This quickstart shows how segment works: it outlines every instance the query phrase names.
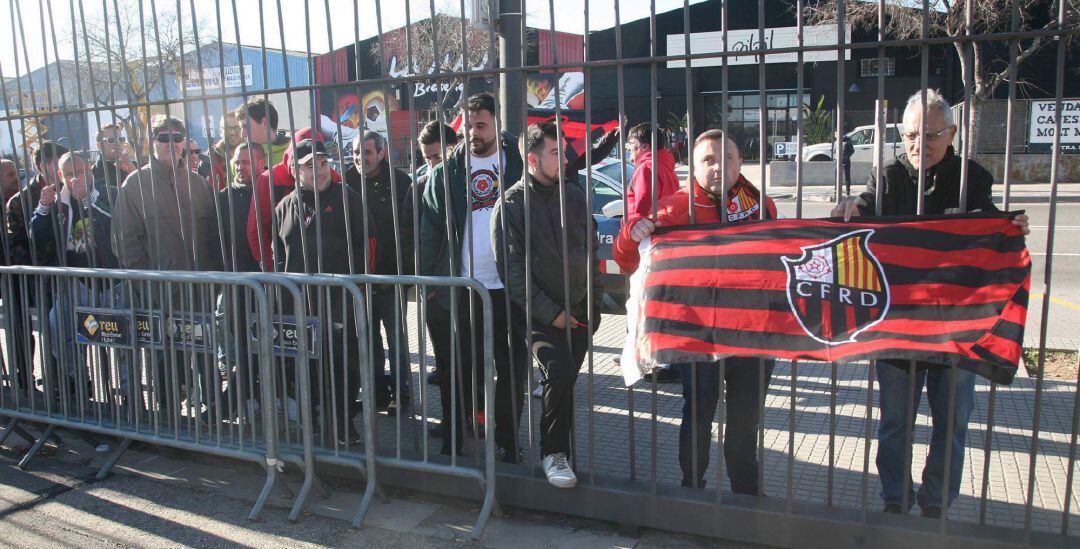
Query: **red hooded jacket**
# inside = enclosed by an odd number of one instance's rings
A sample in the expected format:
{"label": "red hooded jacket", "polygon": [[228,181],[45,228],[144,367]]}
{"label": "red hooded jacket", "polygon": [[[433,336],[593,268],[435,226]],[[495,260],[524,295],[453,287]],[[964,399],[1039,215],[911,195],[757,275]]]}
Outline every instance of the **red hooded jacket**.
{"label": "red hooded jacket", "polygon": [[[253,257],[262,264],[264,272],[274,272],[274,267],[272,243],[273,239],[273,221],[274,209],[279,202],[295,190],[295,182],[290,169],[291,159],[295,143],[307,139],[314,138],[319,141],[323,141],[322,135],[308,127],[295,132],[292,143],[284,154],[281,161],[259,176],[256,182],[251,204],[254,214],[248,216],[247,237]],[[333,182],[341,182],[343,177],[337,172],[332,170],[331,177]]]}
{"label": "red hooded jacket", "polygon": [[626,192],[627,210],[624,217],[624,223],[629,223],[643,217],[651,217],[653,205],[652,194],[652,173],[655,163],[657,202],[679,190],[680,185],[674,170],[675,164],[674,155],[667,149],[660,149],[653,154],[653,150],[641,152],[634,158],[635,168],[629,187]]}

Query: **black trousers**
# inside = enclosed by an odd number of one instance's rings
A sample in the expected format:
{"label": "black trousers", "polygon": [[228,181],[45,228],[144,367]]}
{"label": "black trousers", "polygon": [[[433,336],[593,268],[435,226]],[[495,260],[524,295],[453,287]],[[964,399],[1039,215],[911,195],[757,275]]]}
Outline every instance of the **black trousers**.
{"label": "black trousers", "polygon": [[[732,492],[755,495],[758,491],[757,431],[760,420],[760,407],[776,361],[737,357],[726,359],[725,371],[726,407],[724,442],[724,455]],[[720,396],[720,372],[717,363],[680,364],[684,397],[679,442],[679,460],[685,486],[704,487],[704,477],[710,461],[710,444],[713,421]],[[763,363],[765,370],[765,385],[761,386],[760,367]]]}
{"label": "black trousers", "polygon": [[[496,373],[495,402],[495,443],[513,453],[517,451],[516,427],[520,422],[525,397],[524,393],[529,361],[528,350],[525,345],[524,313],[515,305],[509,303],[510,313],[507,317],[507,298],[505,290],[491,290],[493,351]],[[460,446],[462,439],[463,418],[472,416],[474,401],[478,412],[483,410],[484,340],[483,309],[479,297],[464,289],[457,289],[457,330],[458,336],[456,369],[450,369],[448,361],[440,379],[444,425],[449,440],[450,426],[444,419],[456,416],[456,444]],[[452,398],[457,400],[456,414],[451,413]],[[452,339],[448,330],[444,330],[447,340]],[[450,314],[447,310],[447,325]]]}
{"label": "black trousers", "polygon": [[570,453],[573,424],[573,396],[576,380],[588,349],[589,333],[586,327],[572,328],[568,343],[566,331],[534,321],[532,325],[532,352],[539,364],[545,379],[542,391],[542,414],[540,424],[541,457],[557,453]]}

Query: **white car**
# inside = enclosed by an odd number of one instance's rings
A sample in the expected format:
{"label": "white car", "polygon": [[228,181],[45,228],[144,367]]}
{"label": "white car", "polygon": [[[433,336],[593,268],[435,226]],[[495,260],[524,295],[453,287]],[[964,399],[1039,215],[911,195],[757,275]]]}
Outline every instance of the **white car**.
{"label": "white car", "polygon": [[[861,164],[874,165],[876,161],[874,149],[875,137],[875,125],[867,125],[857,127],[846,135],[852,142],[854,149],[854,154],[852,158],[852,165]],[[900,135],[899,124],[890,124],[885,126],[885,138],[883,142],[882,158],[886,162],[900,154],[903,150]],[[832,143],[820,143],[802,148],[802,161],[832,161],[837,153]]]}

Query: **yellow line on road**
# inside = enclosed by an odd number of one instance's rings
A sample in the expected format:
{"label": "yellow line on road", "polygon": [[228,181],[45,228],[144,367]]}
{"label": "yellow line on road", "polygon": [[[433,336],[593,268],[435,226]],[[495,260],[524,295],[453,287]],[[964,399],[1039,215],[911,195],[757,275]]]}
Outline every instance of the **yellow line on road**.
{"label": "yellow line on road", "polygon": [[[1050,297],[1050,302],[1056,304],[1060,305],[1076,310],[1080,310],[1080,304],[1073,303],[1069,301],[1062,299],[1054,297]],[[1038,299],[1042,299],[1046,296],[1041,292],[1035,292],[1031,294],[1032,298]]]}

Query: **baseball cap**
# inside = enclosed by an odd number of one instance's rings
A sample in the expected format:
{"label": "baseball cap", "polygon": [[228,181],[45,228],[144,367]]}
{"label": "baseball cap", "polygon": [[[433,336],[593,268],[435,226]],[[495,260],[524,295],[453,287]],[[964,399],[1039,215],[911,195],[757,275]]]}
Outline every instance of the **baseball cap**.
{"label": "baseball cap", "polygon": [[306,164],[315,154],[327,156],[327,151],[325,145],[320,141],[309,139],[305,139],[295,143],[295,152],[298,164]]}

